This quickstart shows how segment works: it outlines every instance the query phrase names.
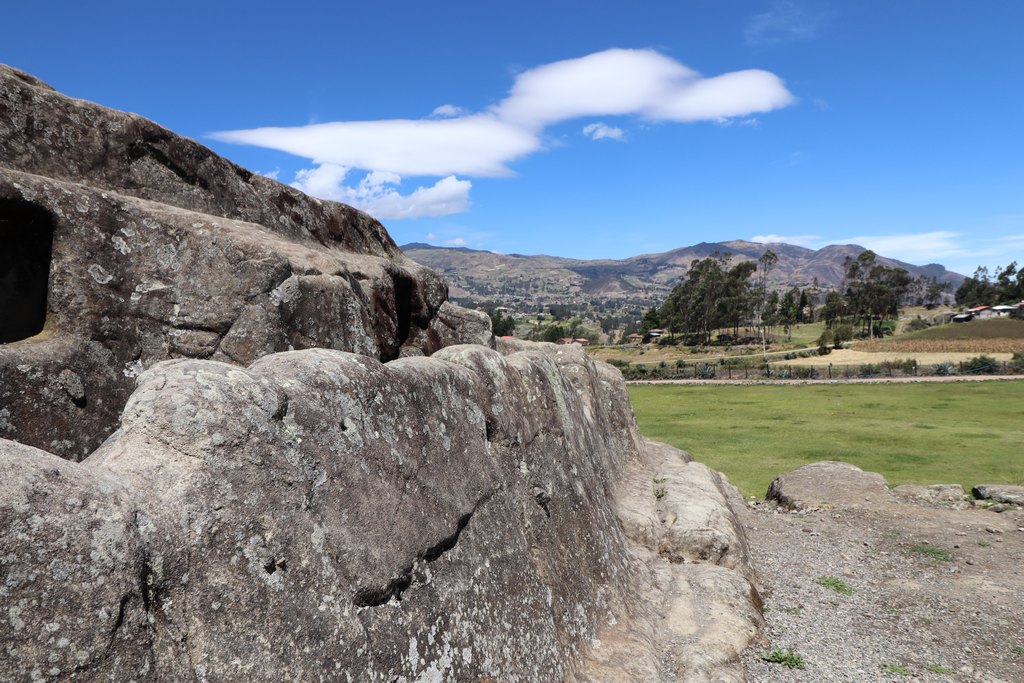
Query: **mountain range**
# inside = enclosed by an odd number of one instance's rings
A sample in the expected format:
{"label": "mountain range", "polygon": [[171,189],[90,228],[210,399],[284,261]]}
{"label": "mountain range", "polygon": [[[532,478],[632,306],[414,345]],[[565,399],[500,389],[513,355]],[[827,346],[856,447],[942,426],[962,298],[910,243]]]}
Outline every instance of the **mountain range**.
{"label": "mountain range", "polygon": [[[561,304],[573,306],[589,305],[601,308],[660,305],[672,288],[681,281],[693,261],[719,254],[730,254],[732,263],[757,259],[769,248],[779,258],[767,281],[773,288],[810,287],[816,281],[822,290],[835,289],[841,285],[846,257],[855,258],[866,249],[857,245],[830,245],[817,250],[784,243],[762,243],[734,240],[722,242],[705,242],[656,254],[645,254],[623,259],[586,260],[542,255],[501,254],[462,247],[442,247],[421,243],[406,244],[400,248],[410,258],[440,273],[449,282],[451,298],[456,302],[470,305],[489,302],[522,309],[544,305]],[[877,261],[885,266],[905,268],[913,277],[923,276],[951,283],[954,290],[965,278],[939,264],[918,266],[878,255]]]}

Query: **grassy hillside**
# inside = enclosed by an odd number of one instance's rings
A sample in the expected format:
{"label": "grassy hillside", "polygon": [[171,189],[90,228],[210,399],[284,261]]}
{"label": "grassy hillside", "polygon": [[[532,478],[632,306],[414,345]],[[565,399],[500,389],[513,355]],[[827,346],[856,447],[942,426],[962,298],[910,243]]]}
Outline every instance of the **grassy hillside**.
{"label": "grassy hillside", "polygon": [[723,472],[748,496],[762,497],[773,477],[810,462],[821,460],[841,460],[884,475],[891,484],[961,483],[966,489],[975,484],[996,482],[1024,484],[1024,425],[1024,381],[1003,382],[878,385],[719,386],[646,385],[628,387],[642,432],[690,452],[699,460]]}

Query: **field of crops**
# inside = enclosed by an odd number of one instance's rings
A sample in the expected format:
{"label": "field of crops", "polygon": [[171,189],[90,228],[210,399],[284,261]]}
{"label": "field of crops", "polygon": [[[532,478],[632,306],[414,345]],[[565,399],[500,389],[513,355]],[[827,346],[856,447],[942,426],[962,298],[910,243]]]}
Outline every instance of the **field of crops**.
{"label": "field of crops", "polygon": [[891,339],[858,343],[857,349],[863,351],[906,353],[1012,353],[1024,350],[1024,321],[1004,318],[994,318],[983,320],[977,320],[962,324],[949,324],[930,328]]}

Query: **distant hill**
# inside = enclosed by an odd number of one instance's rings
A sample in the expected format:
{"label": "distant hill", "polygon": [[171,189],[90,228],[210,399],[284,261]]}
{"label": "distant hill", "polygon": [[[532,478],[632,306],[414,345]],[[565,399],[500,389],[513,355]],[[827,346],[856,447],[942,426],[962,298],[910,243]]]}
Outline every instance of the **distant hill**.
{"label": "distant hill", "polygon": [[[854,258],[866,249],[856,245],[830,245],[818,250],[782,243],[767,244],[735,240],[716,243],[705,242],[656,254],[646,254],[619,260],[610,259],[586,260],[540,255],[501,254],[474,249],[441,247],[420,243],[406,244],[400,248],[412,259],[439,272],[449,282],[451,299],[461,303],[492,301],[519,308],[534,304],[590,304],[605,307],[623,305],[659,305],[671,289],[682,280],[692,261],[721,253],[731,253],[733,262],[758,259],[769,248],[779,257],[769,279],[770,286],[777,288],[810,287],[815,277],[823,290],[838,288],[842,281],[844,259],[849,256]],[[938,264],[917,266],[879,255],[878,261],[886,266],[904,268],[913,276],[925,276],[952,283],[954,290],[965,278]]]}

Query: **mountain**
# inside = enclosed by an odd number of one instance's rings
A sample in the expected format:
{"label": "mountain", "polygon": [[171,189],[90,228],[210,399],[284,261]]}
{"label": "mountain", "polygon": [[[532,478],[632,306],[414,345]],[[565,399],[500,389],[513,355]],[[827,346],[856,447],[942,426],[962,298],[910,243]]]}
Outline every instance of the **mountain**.
{"label": "mountain", "polygon": [[[866,249],[857,245],[830,245],[818,250],[782,243],[765,244],[739,240],[722,242],[705,242],[656,254],[645,254],[619,260],[611,259],[586,260],[542,255],[501,254],[462,247],[440,247],[422,243],[409,243],[400,248],[412,259],[439,272],[449,282],[451,298],[456,302],[471,304],[487,301],[521,309],[539,305],[564,304],[574,306],[591,305],[603,308],[640,305],[644,307],[660,304],[671,290],[684,276],[692,261],[719,254],[731,254],[732,262],[755,260],[770,248],[779,259],[769,276],[769,285],[776,288],[810,287],[816,278],[823,291],[841,286],[844,271],[843,262],[848,257],[855,258]],[[903,267],[913,276],[933,277],[957,287],[965,277],[937,264],[918,266],[879,255],[878,262],[889,267]]]}

